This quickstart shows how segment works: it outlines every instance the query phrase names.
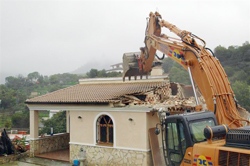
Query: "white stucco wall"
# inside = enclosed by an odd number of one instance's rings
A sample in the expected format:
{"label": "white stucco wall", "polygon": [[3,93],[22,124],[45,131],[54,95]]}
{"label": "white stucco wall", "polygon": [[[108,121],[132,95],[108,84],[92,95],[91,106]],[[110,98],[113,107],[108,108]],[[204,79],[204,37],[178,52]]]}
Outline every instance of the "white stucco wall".
{"label": "white stucco wall", "polygon": [[[143,150],[149,150],[148,139],[148,125],[146,125],[147,121],[147,112],[111,112],[105,111],[107,112],[95,111],[70,111],[70,142],[75,144],[96,145],[96,121],[98,117],[104,114],[109,116],[112,118],[114,126],[114,142],[113,147],[116,148],[134,149]],[[129,117],[133,119],[133,121],[128,121]],[[80,119],[77,117],[79,116],[83,117]]]}

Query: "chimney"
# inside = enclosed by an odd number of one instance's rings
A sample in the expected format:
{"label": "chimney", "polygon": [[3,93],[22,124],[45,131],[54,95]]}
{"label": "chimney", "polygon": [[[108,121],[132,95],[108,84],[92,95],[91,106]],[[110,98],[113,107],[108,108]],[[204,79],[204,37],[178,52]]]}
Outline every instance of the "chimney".
{"label": "chimney", "polygon": [[161,65],[153,67],[151,72],[151,76],[159,76],[163,75],[163,70]]}

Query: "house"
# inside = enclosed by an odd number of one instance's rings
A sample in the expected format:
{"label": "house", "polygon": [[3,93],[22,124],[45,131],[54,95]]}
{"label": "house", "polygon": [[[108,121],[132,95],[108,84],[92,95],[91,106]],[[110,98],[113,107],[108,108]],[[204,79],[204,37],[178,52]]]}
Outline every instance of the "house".
{"label": "house", "polygon": [[[86,163],[90,165],[102,164],[117,165],[127,164],[132,165],[152,165],[152,160],[148,132],[150,128],[154,128],[160,121],[158,117],[157,110],[163,108],[171,113],[183,113],[185,109],[194,110],[195,106],[194,96],[185,96],[184,90],[186,86],[178,84],[170,84],[167,76],[155,76],[148,79],[134,81],[134,80],[122,82],[122,78],[81,79],[78,85],[73,86],[50,93],[27,100],[26,103],[30,110],[30,150],[31,156],[37,156],[54,151],[63,150],[69,155],[69,162],[79,158],[79,152],[82,147],[86,151],[87,156]],[[39,137],[38,130],[38,118],[39,112],[45,110],[66,110],[67,133],[57,134],[45,137]]]}
{"label": "house", "polygon": [[123,64],[121,63],[116,63],[118,64],[111,65],[109,70],[106,70],[107,74],[108,73],[114,72],[123,73]]}

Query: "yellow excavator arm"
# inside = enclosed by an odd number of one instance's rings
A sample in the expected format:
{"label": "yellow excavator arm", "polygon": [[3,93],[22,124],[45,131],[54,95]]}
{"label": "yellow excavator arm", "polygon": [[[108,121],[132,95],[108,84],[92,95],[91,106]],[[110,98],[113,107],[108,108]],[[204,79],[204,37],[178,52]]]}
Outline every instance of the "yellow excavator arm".
{"label": "yellow excavator arm", "polygon": [[[175,61],[188,71],[205,99],[208,110],[213,111],[216,115],[218,124],[227,124],[231,128],[243,127],[241,121],[243,120],[240,116],[237,110],[237,105],[234,93],[230,85],[230,83],[224,70],[218,59],[214,55],[212,51],[206,47],[205,41],[190,32],[183,30],[181,30],[174,25],[162,19],[160,14],[150,12],[149,19],[145,34],[145,47],[140,48],[142,54],[133,58],[130,57],[136,65],[130,66],[132,64],[128,61],[122,65],[124,65],[124,73],[123,77],[129,76],[128,77],[140,75],[148,75],[152,69],[152,64],[156,56],[156,51],[158,50]],[[161,28],[168,28],[172,32],[176,34],[179,38],[174,38],[161,33]],[[196,44],[199,39],[203,45]],[[127,57],[123,57],[123,59],[130,59]]]}

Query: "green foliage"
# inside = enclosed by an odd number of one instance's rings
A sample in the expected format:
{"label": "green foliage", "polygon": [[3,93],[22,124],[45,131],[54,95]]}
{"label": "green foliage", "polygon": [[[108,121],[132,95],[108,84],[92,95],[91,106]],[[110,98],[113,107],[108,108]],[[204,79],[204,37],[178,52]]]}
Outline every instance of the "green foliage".
{"label": "green foliage", "polygon": [[[247,42],[246,42],[242,45],[244,46],[237,47],[239,46],[231,46],[227,49],[224,47],[220,46],[216,47],[214,52],[216,56],[220,61],[223,67],[225,68],[226,72],[228,72],[227,67],[229,67],[236,72],[239,71],[243,71],[248,75],[250,75],[250,44]],[[245,80],[244,78],[243,80]]]}
{"label": "green foliage", "polygon": [[[29,111],[24,102],[29,98],[35,97],[36,96],[31,96],[31,92],[36,92],[41,95],[61,89],[69,86],[78,84],[78,80],[83,77],[79,75],[67,73],[51,75],[52,76],[42,76],[39,72],[35,71],[30,73],[26,77],[19,75],[16,77],[10,76],[6,77],[6,81],[5,85],[0,85],[0,98],[1,102],[0,107],[0,118],[4,117],[4,119],[0,123],[0,127],[4,127],[4,126],[8,127],[23,128],[29,127]],[[87,74],[87,77],[93,78],[98,77],[110,77],[121,76],[121,74],[116,72],[108,73],[104,70],[91,69]],[[48,116],[48,115],[40,112],[39,116]],[[9,116],[7,120],[3,113]]]}
{"label": "green foliage", "polygon": [[242,46],[238,47],[239,46],[231,46],[227,48],[220,46],[216,47],[214,53],[215,51],[215,56],[219,59],[227,74],[237,99],[238,100],[240,105],[241,105],[249,111],[250,111],[250,104],[249,100],[250,95],[249,91],[250,83],[250,46],[249,42],[245,42]]}
{"label": "green foliage", "polygon": [[39,112],[39,118],[48,117],[49,117],[49,111],[43,111]]}
{"label": "green foliage", "polygon": [[35,82],[39,79],[40,75],[38,72],[32,72],[34,73],[30,73],[28,74],[28,78],[31,82]]}
{"label": "green foliage", "polygon": [[107,77],[108,73],[105,73],[107,72],[103,69],[104,70],[97,71],[97,77]]}
{"label": "green foliage", "polygon": [[11,128],[12,124],[11,118],[10,118],[9,114],[0,114],[0,128],[4,128],[3,127],[7,128]]}
{"label": "green foliage", "polygon": [[11,119],[7,119],[4,124],[4,126],[5,128],[10,129],[12,127],[12,123]]}
{"label": "green foliage", "polygon": [[[219,59],[226,72],[228,76],[229,81],[231,82],[232,86],[240,105],[244,106],[249,112],[250,110],[249,93],[250,81],[250,46],[249,42],[245,42],[242,46],[230,46],[227,48],[220,46],[216,47],[214,51],[215,56]],[[164,73],[170,74],[169,75],[171,83],[172,82],[177,82],[185,84],[190,84],[190,80],[187,72],[179,65],[171,59],[166,57],[163,61],[163,67]]]}
{"label": "green foliage", "polygon": [[21,128],[19,127],[24,128],[28,128],[29,126],[29,112],[28,110],[24,112],[18,112],[12,115],[11,119],[12,121],[12,127],[17,128]]}
{"label": "green foliage", "polygon": [[104,69],[102,70],[92,69],[88,72],[86,73],[88,74],[86,74],[88,78],[95,78],[100,77],[98,78],[103,77],[119,77],[123,74],[117,72],[113,72],[107,73]]}
{"label": "green foliage", "polygon": [[96,69],[91,69],[88,73],[87,71],[87,75],[89,78],[93,78],[97,77],[98,73],[98,70]]}
{"label": "green foliage", "polygon": [[170,76],[170,81],[172,82],[176,82],[184,84],[189,85],[191,84],[189,76],[187,72],[188,71],[186,71],[183,69],[179,67],[172,67],[170,71],[169,78]]}
{"label": "green foliage", "polygon": [[175,67],[179,67],[177,63],[170,58],[165,58],[163,61],[162,67],[164,71],[164,73],[169,73],[171,69],[171,68],[175,66]]}
{"label": "green foliage", "polygon": [[0,85],[0,92],[1,106],[0,104],[1,108],[1,111],[5,110],[3,109],[7,109],[11,108],[12,105],[15,105],[15,90],[12,89],[7,87],[6,85]]}
{"label": "green foliage", "polygon": [[58,133],[62,133],[66,132],[66,111],[62,111],[56,114],[50,119],[46,120],[42,120],[42,122],[44,125],[45,126],[41,129],[40,133],[43,134],[45,133],[50,134],[51,130],[51,127],[53,127],[53,132],[54,134]]}
{"label": "green foliage", "polygon": [[163,61],[163,65],[162,65],[164,72],[165,73],[169,74],[170,80],[172,82],[176,82],[184,84],[191,84],[189,76],[187,71],[181,67],[178,63],[174,62],[173,60],[169,58],[165,58]]}
{"label": "green foliage", "polygon": [[57,75],[53,75],[49,77],[50,84],[59,84],[60,80],[59,81],[59,76]]}
{"label": "green foliage", "polygon": [[250,103],[249,105],[250,98],[250,86],[245,82],[237,81],[233,83],[232,87],[236,96],[238,101],[240,102],[241,106],[243,106],[245,109],[250,110]]}
{"label": "green foliage", "polygon": [[123,75],[121,73],[115,72],[109,72],[111,73],[107,73],[107,77],[121,77]]}

